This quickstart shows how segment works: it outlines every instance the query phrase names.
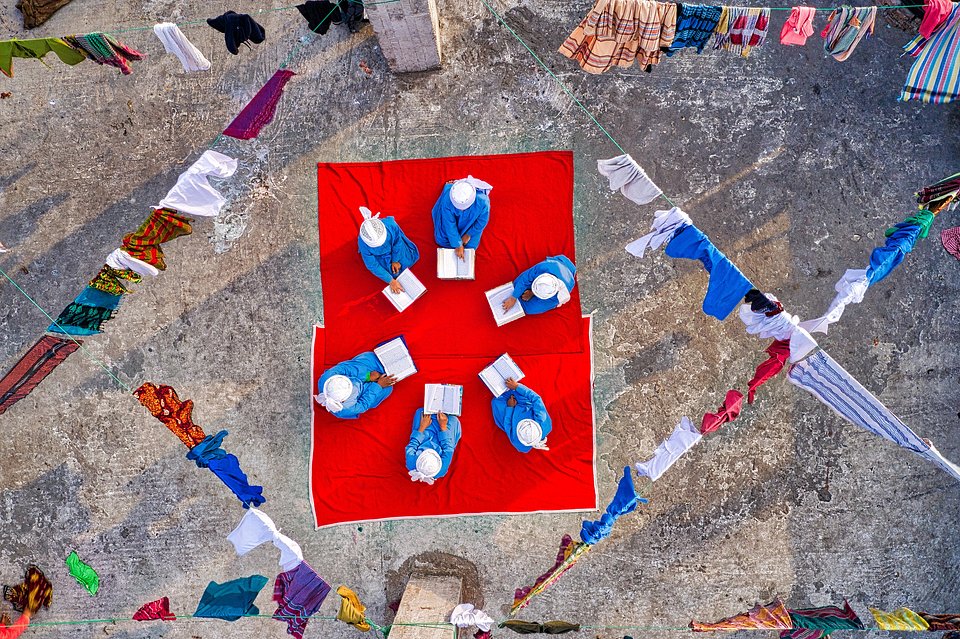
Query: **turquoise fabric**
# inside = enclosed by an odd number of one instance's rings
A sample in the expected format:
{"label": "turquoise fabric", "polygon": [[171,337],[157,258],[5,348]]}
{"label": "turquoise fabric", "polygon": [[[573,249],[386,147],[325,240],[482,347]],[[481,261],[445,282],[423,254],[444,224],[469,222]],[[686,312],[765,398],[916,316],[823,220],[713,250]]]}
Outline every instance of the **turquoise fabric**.
{"label": "turquoise fabric", "polygon": [[219,584],[211,580],[204,592],[193,616],[203,618],[216,618],[234,622],[244,616],[259,615],[259,610],[254,604],[255,599],[268,581],[267,577],[259,575],[254,575],[238,579]]}

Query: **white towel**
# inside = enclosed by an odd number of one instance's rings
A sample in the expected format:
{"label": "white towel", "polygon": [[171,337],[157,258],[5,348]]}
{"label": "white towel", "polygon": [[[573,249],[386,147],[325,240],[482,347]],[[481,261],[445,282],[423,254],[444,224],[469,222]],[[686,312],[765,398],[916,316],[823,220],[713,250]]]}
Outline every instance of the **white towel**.
{"label": "white towel", "polygon": [[208,177],[226,178],[232,176],[237,168],[237,160],[213,150],[206,150],[198,160],[179,176],[176,184],[154,209],[168,208],[183,214],[201,217],[217,217],[227,200],[208,181]]}
{"label": "white towel", "polygon": [[201,51],[194,46],[174,23],[165,22],[154,25],[154,32],[162,43],[166,51],[173,54],[178,58],[186,72],[204,71],[210,68],[211,64],[205,57]]}

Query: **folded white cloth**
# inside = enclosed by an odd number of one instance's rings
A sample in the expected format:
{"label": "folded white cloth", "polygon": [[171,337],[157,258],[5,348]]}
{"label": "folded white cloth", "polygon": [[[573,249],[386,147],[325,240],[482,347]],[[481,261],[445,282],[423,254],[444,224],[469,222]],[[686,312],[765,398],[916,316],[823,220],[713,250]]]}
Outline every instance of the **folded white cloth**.
{"label": "folded white cloth", "polygon": [[475,608],[472,604],[464,603],[455,607],[451,615],[450,622],[456,626],[464,628],[475,626],[480,630],[486,632],[490,631],[491,627],[494,622],[492,618],[483,611]]}
{"label": "folded white cloth", "polygon": [[[817,343],[807,331],[800,326],[799,318],[785,311],[779,313],[771,317],[767,317],[764,312],[755,312],[751,310],[750,304],[742,304],[739,309],[739,317],[746,326],[747,333],[756,335],[762,339],[790,340],[790,362],[795,362],[809,354],[817,347]],[[770,300],[777,301],[776,297],[770,294],[765,294]]]}
{"label": "folded white cloth", "polygon": [[837,294],[829,306],[826,314],[818,318],[801,322],[800,327],[810,332],[820,332],[827,334],[829,325],[838,322],[844,311],[847,304],[861,303],[869,286],[866,269],[848,269],[835,285]]}
{"label": "folded white cloth", "polygon": [[660,444],[655,451],[653,457],[645,462],[635,464],[636,472],[642,476],[647,476],[654,482],[686,452],[702,439],[702,435],[688,417],[684,416],[667,439]]}
{"label": "folded white cloth", "polygon": [[217,217],[227,200],[208,182],[208,177],[225,178],[232,176],[237,168],[237,160],[213,150],[206,150],[198,160],[179,176],[176,184],[154,209],[168,208],[183,214],[201,217]]}
{"label": "folded white cloth", "polygon": [[134,271],[142,276],[155,277],[161,272],[155,267],[148,263],[133,257],[121,249],[117,248],[106,257],[106,264],[111,267],[120,270],[128,269]]}
{"label": "folded white cloth", "polygon": [[242,556],[263,543],[271,542],[281,551],[279,565],[283,571],[291,570],[303,561],[302,551],[297,542],[280,533],[271,518],[261,511],[251,507],[246,512],[238,525],[226,538],[234,545],[238,556]]}
{"label": "folded white cloth", "polygon": [[651,202],[662,194],[662,190],[648,177],[642,167],[627,153],[607,160],[598,160],[598,171],[604,176],[608,178],[611,191],[620,190],[623,195],[635,203],[643,205]]}
{"label": "folded white cloth", "polygon": [[212,64],[207,60],[201,51],[194,46],[174,23],[165,22],[157,24],[153,27],[154,32],[162,43],[166,51],[173,54],[178,58],[186,72],[203,71],[208,70]]}
{"label": "folded white cloth", "polygon": [[632,242],[625,247],[627,252],[642,259],[647,248],[657,249],[670,241],[676,233],[686,226],[692,224],[691,218],[677,206],[667,210],[655,211],[653,222],[651,226],[652,232]]}

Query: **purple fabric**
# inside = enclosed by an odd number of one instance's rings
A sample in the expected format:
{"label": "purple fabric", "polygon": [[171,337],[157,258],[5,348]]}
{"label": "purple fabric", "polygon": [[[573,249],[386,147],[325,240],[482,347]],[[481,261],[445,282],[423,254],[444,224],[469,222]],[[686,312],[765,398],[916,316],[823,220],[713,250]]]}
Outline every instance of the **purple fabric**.
{"label": "purple fabric", "polygon": [[295,73],[285,69],[279,69],[257,93],[253,98],[242,110],[223,132],[225,135],[235,138],[245,140],[256,138],[263,127],[270,123],[274,117],[277,105],[283,93],[284,86]]}
{"label": "purple fabric", "polygon": [[287,632],[297,639],[301,639],[310,617],[317,612],[330,591],[330,586],[304,561],[292,569],[279,574],[276,579],[273,599],[279,604],[273,618],[287,622]]}

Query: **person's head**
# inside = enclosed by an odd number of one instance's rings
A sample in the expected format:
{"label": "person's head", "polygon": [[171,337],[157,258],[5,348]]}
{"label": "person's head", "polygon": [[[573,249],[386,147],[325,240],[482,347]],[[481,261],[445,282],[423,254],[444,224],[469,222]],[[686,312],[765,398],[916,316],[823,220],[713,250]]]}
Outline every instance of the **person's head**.
{"label": "person's head", "polygon": [[542,450],[549,450],[546,445],[547,441],[543,436],[542,426],[536,421],[532,419],[526,418],[520,420],[517,425],[517,438],[522,445]]}
{"label": "person's head", "polygon": [[416,460],[416,469],[410,472],[412,481],[421,481],[425,483],[432,484],[435,478],[440,472],[442,465],[442,461],[440,456],[434,449],[426,449],[419,454]]}
{"label": "person's head", "polygon": [[570,294],[562,280],[549,273],[542,273],[535,278],[531,286],[531,290],[538,299],[544,300],[548,300],[557,295],[559,304],[563,304],[570,300]]}
{"label": "person's head", "polygon": [[353,383],[349,378],[343,375],[334,375],[327,379],[322,388],[322,393],[316,396],[317,401],[323,405],[330,412],[335,413],[342,410],[344,402],[350,397],[354,390]]}
{"label": "person's head", "polygon": [[359,207],[364,219],[360,227],[360,237],[364,244],[371,248],[376,248],[382,246],[385,242],[387,238],[387,231],[385,225],[379,218],[380,212],[373,216],[369,208],[364,207]]}
{"label": "person's head", "polygon": [[473,205],[476,199],[476,188],[465,179],[455,181],[449,192],[450,199],[454,206],[459,210],[465,210],[469,208]]}

